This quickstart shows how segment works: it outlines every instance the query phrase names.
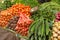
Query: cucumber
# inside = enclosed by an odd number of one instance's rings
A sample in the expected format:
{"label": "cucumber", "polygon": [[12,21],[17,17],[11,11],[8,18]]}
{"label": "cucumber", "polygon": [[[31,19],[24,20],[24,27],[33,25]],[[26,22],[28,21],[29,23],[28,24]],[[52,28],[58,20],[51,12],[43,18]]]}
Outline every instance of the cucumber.
{"label": "cucumber", "polygon": [[38,22],[40,19],[36,21],[30,26],[29,33],[30,31],[30,33],[35,31],[33,30],[37,27],[35,26],[38,25]]}
{"label": "cucumber", "polygon": [[41,18],[38,22],[38,24],[35,32],[36,36],[36,39],[39,40],[38,36],[40,36],[38,34],[40,29],[39,28],[42,21],[41,22]]}
{"label": "cucumber", "polygon": [[33,40],[33,33],[31,33],[28,38],[27,40]]}
{"label": "cucumber", "polygon": [[33,40],[35,40],[35,35],[33,33]]}
{"label": "cucumber", "polygon": [[31,25],[29,29],[29,32],[33,32],[35,28],[35,26],[38,24],[35,22],[39,21],[37,20],[38,21],[34,21]]}
{"label": "cucumber", "polygon": [[30,33],[34,32],[35,28],[35,27],[37,24],[36,22],[35,25],[30,29]]}
{"label": "cucumber", "polygon": [[41,26],[41,36],[45,35],[44,34],[45,28],[44,24],[44,20],[43,19]]}
{"label": "cucumber", "polygon": [[34,25],[36,21],[34,21],[31,25],[29,29],[29,32],[31,32],[31,29],[34,28]]}
{"label": "cucumber", "polygon": [[38,36],[38,40],[41,40],[41,36]]}
{"label": "cucumber", "polygon": [[41,34],[42,24],[42,20],[44,19],[40,19],[40,23],[39,24],[37,32],[38,30],[38,36],[42,35]]}
{"label": "cucumber", "polygon": [[46,35],[48,35],[49,31],[49,24],[47,18],[45,24],[46,22]]}
{"label": "cucumber", "polygon": [[37,33],[38,27],[40,24],[40,20],[38,20],[37,23],[37,25],[36,25],[34,33],[36,34],[34,34],[35,36],[35,40],[39,39],[38,38],[38,34],[37,36],[38,31]]}
{"label": "cucumber", "polygon": [[34,40],[34,36],[32,34],[31,40]]}

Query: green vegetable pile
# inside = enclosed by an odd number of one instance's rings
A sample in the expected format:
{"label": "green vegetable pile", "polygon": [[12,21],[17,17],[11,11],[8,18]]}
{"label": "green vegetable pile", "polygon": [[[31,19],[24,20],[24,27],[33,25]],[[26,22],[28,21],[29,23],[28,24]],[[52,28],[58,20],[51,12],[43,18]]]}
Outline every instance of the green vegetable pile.
{"label": "green vegetable pile", "polygon": [[31,5],[29,6],[34,7],[40,4],[38,2],[37,0],[18,0],[20,1],[16,0],[13,2],[16,3],[20,3],[26,5]]}
{"label": "green vegetable pile", "polygon": [[60,4],[60,0],[50,0],[59,4]]}
{"label": "green vegetable pile", "polygon": [[13,1],[12,3],[11,0],[4,0],[0,1],[0,10],[5,10],[13,5]]}
{"label": "green vegetable pile", "polygon": [[[33,23],[32,24],[30,27],[29,33],[30,33],[29,37],[30,39],[34,40],[32,39],[37,40],[52,40],[50,39],[51,33],[51,29],[49,28],[52,28],[53,21],[55,17],[55,14],[60,11],[60,5],[56,3],[52,2],[49,2],[42,4],[39,6],[39,10],[36,12],[34,13],[36,14],[33,14],[32,18],[36,21]],[[33,39],[32,38],[31,36],[34,36]],[[37,20],[38,20],[38,21],[37,22]],[[33,34],[34,35],[32,35],[32,34]]]}

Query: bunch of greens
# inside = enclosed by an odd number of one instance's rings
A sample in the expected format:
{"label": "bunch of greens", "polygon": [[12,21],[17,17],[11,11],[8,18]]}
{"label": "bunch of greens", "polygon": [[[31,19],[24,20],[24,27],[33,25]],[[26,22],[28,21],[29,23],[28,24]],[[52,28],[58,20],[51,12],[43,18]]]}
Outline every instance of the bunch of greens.
{"label": "bunch of greens", "polygon": [[[56,13],[60,11],[60,5],[56,3],[53,2],[47,2],[47,3],[42,4],[39,6],[39,10],[32,15],[32,17],[35,21],[31,24],[29,32],[30,35],[29,35],[29,39],[32,39],[32,36],[33,36],[33,39],[35,39],[36,40],[37,39],[37,40],[50,40],[50,36],[51,36],[51,31],[50,31],[50,28],[52,27],[53,21],[54,20],[55,16]],[[39,37],[39,38],[36,37]],[[37,30],[39,30],[37,31]],[[41,38],[39,39],[39,38]],[[38,21],[37,20],[38,20]],[[40,28],[39,28],[40,27]],[[38,28],[39,28],[39,29]],[[33,35],[32,34],[33,34]],[[36,36],[35,36],[36,35]]]}
{"label": "bunch of greens", "polygon": [[39,4],[37,0],[14,0],[14,3],[19,3],[27,5],[30,5],[32,7],[38,6]]}
{"label": "bunch of greens", "polygon": [[60,0],[50,0],[59,4],[60,4]]}
{"label": "bunch of greens", "polygon": [[1,1],[0,2],[0,10],[4,10],[12,6],[13,4],[14,3],[10,1],[12,0],[3,0]]}
{"label": "bunch of greens", "polygon": [[59,12],[60,10],[60,5],[56,3],[52,2],[49,2],[42,4],[39,6],[39,10],[37,12],[33,13],[32,17],[35,21],[36,20],[40,18],[40,16],[42,16],[46,19],[53,21],[54,17],[55,17],[55,13]]}

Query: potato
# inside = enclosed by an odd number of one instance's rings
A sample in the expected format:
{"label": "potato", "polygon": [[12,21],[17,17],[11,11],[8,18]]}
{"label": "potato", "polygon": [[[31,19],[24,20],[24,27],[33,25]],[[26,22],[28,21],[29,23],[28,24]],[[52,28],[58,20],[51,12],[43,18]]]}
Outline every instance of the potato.
{"label": "potato", "polygon": [[54,32],[53,33],[53,37],[58,37],[58,34]]}
{"label": "potato", "polygon": [[60,31],[58,30],[57,27],[53,27],[53,31],[56,32]]}
{"label": "potato", "polygon": [[55,40],[59,40],[56,38],[52,39]]}
{"label": "potato", "polygon": [[60,35],[60,31],[56,32]]}
{"label": "potato", "polygon": [[60,40],[60,36],[58,36],[58,39]]}
{"label": "potato", "polygon": [[60,30],[60,26],[56,27],[59,29],[57,30]]}

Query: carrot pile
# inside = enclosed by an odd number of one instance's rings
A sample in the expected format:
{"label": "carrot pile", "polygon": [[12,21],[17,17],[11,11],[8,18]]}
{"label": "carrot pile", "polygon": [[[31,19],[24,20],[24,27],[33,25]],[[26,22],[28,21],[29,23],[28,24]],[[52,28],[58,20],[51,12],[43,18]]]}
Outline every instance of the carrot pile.
{"label": "carrot pile", "polygon": [[0,16],[0,26],[5,27],[8,23],[9,20],[14,16],[19,16],[20,14],[18,13],[22,13],[26,15],[26,16],[30,16],[30,12],[29,12],[31,8],[29,6],[25,6],[22,4],[16,4],[14,5],[11,7],[6,9],[8,10],[1,11]]}

